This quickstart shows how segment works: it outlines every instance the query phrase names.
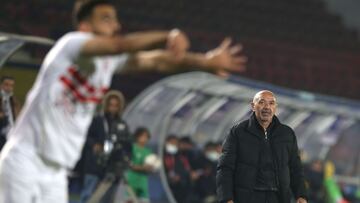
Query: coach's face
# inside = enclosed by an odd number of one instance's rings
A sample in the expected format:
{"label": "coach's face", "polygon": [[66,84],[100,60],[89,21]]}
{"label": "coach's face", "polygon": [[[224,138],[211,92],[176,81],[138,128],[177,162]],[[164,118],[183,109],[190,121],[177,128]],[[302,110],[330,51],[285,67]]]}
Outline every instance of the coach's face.
{"label": "coach's face", "polygon": [[96,6],[93,10],[90,18],[90,22],[92,29],[92,30],[95,34],[107,36],[113,36],[118,32],[120,31],[121,27],[120,23],[117,16],[116,10],[113,6],[104,4],[105,5],[100,5]]}
{"label": "coach's face", "polygon": [[276,99],[273,93],[269,91],[262,91],[255,95],[255,96],[252,103],[252,109],[255,113],[257,119],[261,122],[271,122],[276,111],[277,106]]}

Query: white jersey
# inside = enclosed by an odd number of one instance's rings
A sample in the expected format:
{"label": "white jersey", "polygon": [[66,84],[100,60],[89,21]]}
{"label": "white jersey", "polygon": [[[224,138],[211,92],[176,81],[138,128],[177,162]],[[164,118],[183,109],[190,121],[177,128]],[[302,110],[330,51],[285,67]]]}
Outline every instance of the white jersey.
{"label": "white jersey", "polygon": [[[115,56],[94,57],[86,61],[91,61],[84,67],[78,68],[76,62],[78,61],[80,51],[85,42],[93,37],[91,33],[75,32],[71,32],[62,37],[50,51],[47,55],[40,70],[40,72],[34,85],[27,97],[26,103],[24,108],[14,127],[10,132],[9,149],[26,150],[33,150],[43,159],[67,168],[73,168],[79,158],[84,143],[86,138],[86,134],[94,113],[96,106],[99,102],[111,83],[113,73],[118,69],[124,66],[128,58],[126,54]],[[90,69],[91,66],[95,68],[85,77],[82,71]]]}

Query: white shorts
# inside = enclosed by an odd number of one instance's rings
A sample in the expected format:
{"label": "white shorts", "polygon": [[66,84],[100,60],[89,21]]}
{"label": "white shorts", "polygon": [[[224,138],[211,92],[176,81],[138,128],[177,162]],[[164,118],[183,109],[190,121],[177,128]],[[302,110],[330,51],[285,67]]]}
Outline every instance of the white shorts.
{"label": "white shorts", "polygon": [[40,157],[31,150],[17,149],[14,148],[5,152],[1,151],[0,164],[0,203],[68,203],[68,198],[67,185],[66,170],[63,168],[56,168],[45,164]]}

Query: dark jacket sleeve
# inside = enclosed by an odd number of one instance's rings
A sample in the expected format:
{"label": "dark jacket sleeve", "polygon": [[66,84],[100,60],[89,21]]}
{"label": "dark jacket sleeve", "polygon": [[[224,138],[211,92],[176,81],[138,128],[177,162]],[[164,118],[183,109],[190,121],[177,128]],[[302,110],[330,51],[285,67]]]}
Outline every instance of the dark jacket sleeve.
{"label": "dark jacket sleeve", "polygon": [[293,136],[294,140],[292,148],[291,156],[289,165],[290,171],[290,185],[293,193],[296,199],[300,197],[307,199],[307,190],[305,184],[304,172],[300,157],[296,138],[295,134],[291,129]]}
{"label": "dark jacket sleeve", "polygon": [[92,121],[92,122],[88,130],[87,143],[88,144],[91,146],[92,146],[95,144],[100,144],[104,143],[105,137],[105,132],[103,124],[103,118],[100,116],[96,116]]}
{"label": "dark jacket sleeve", "polygon": [[216,177],[217,191],[218,198],[220,202],[225,202],[229,200],[233,200],[234,189],[234,185],[233,181],[235,170],[237,150],[237,144],[236,131],[234,126],[230,131],[225,140],[223,144],[223,148],[222,153],[217,166],[217,173]]}

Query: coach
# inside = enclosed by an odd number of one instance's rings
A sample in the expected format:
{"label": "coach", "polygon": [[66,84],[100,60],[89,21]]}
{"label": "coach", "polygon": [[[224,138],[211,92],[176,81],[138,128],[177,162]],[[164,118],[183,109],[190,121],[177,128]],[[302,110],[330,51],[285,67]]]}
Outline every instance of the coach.
{"label": "coach", "polygon": [[217,167],[217,194],[220,202],[225,203],[290,203],[291,199],[291,191],[294,196],[297,203],[307,203],[306,198],[306,191],[302,166],[299,156],[297,142],[294,132],[291,128],[281,123],[275,115],[277,105],[275,96],[271,91],[264,90],[259,92],[255,95],[251,104],[253,112],[249,119],[234,126],[224,141],[222,154]]}

